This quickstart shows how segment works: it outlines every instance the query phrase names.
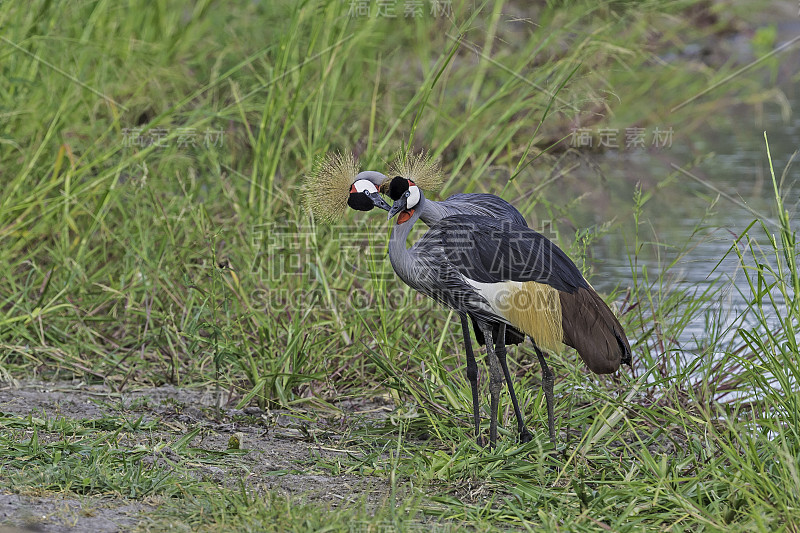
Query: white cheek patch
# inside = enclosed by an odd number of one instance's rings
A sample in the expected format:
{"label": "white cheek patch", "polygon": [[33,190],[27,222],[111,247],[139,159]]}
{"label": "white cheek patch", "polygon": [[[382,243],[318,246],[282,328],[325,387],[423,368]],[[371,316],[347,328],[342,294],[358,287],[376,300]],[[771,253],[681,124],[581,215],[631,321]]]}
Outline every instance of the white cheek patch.
{"label": "white cheek patch", "polygon": [[420,192],[418,187],[414,185],[410,186],[408,191],[409,195],[407,202],[407,209],[411,209],[417,205],[420,199]]}
{"label": "white cheek patch", "polygon": [[378,191],[375,185],[370,181],[365,179],[361,179],[356,181],[353,185],[357,192],[376,193]]}

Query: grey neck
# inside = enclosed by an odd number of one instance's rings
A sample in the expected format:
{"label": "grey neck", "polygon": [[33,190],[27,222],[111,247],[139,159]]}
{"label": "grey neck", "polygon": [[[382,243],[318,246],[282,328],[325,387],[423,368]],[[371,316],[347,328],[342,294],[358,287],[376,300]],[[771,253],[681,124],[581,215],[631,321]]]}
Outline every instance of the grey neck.
{"label": "grey neck", "polygon": [[410,279],[413,279],[412,272],[414,262],[413,255],[406,246],[408,236],[414,225],[420,218],[426,207],[427,202],[422,193],[420,193],[420,200],[418,204],[414,209],[414,213],[409,220],[401,224],[394,223],[389,244],[389,255],[392,266],[399,277],[408,283]]}
{"label": "grey neck", "polygon": [[431,200],[426,200],[423,205],[419,207],[420,215],[421,220],[428,226],[431,227],[450,214],[441,204],[442,203]]}

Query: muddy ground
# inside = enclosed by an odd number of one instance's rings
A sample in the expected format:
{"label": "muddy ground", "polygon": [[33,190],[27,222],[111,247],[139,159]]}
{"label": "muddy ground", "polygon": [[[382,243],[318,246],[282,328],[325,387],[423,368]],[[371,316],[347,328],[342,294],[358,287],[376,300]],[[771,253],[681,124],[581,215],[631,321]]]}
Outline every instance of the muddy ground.
{"label": "muddy ground", "polygon": [[[285,411],[265,411],[252,407],[241,410],[215,407],[215,394],[209,390],[188,390],[167,386],[116,393],[103,386],[64,382],[56,383],[24,382],[0,386],[0,412],[10,415],[32,415],[47,419],[58,417],[80,420],[120,417],[158,422],[153,430],[127,433],[124,437],[131,447],[143,442],[172,442],[196,428],[203,428],[189,446],[209,450],[226,450],[232,436],[236,435],[247,452],[229,465],[225,460],[213,465],[200,464],[196,466],[198,478],[211,479],[220,484],[237,487],[242,479],[257,490],[299,496],[305,501],[323,502],[336,506],[363,500],[372,505],[384,501],[389,489],[386,479],[367,476],[328,476],[313,468],[314,460],[348,452],[337,447],[336,429],[366,420],[385,417],[390,408],[379,400],[366,403],[344,403],[337,406],[342,411],[327,418],[301,419]],[[45,532],[91,531],[101,533],[132,529],[158,505],[157,499],[135,500],[113,495],[84,497],[65,494],[44,493],[34,488],[23,494],[11,492],[7,478],[0,468],[0,533],[3,526],[19,526]],[[167,447],[157,457],[148,456],[143,460],[168,464],[170,451]]]}

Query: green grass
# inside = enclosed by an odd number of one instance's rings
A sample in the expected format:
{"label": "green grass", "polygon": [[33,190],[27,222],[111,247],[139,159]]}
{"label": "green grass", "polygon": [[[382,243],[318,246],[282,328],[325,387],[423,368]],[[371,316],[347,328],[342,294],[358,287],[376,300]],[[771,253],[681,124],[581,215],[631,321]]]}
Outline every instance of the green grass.
{"label": "green grass", "polygon": [[[725,281],[694,291],[670,286],[669,270],[694,244],[654,243],[646,227],[653,192],[630,188],[635,207],[631,215],[570,235],[567,224],[552,227],[554,238],[582,264],[592,241],[613,230],[633,235],[629,251],[633,285],[614,292],[639,365],[634,375],[590,377],[570,353],[552,355],[562,452],[550,455],[537,364],[524,347],[509,354],[521,378],[517,390],[536,439],[518,446],[507,396],[501,406],[505,429],[497,450],[477,449],[469,424],[470,392],[464,373],[459,320],[401,285],[385,258],[387,226],[380,214],[349,213],[339,228],[316,226],[300,208],[303,177],[326,150],[355,150],[364,168],[382,169],[397,151],[427,149],[442,161],[448,179],[443,194],[486,190],[515,200],[530,222],[571,219],[582,198],[561,206],[548,200],[553,168],[566,158],[564,140],[573,125],[679,125],[687,138],[733,98],[762,98],[766,91],[744,77],[671,115],[666,111],[737,69],[732,63],[687,74],[686,63],[657,61],[654,57],[705,34],[723,31],[745,8],[717,3],[711,27],[686,25],[691,1],[547,3],[510,22],[516,4],[453,2],[453,17],[350,17],[345,1],[216,3],[132,2],[0,3],[0,245],[0,379],[81,379],[118,389],[163,384],[215,387],[220,401],[294,410],[313,421],[341,400],[390,396],[396,408],[385,421],[347,425],[336,445],[353,453],[312,458],[298,473],[381,477],[392,487],[384,502],[329,506],[244,485],[230,486],[197,476],[193,464],[236,461],[236,453],[191,449],[192,430],[130,446],[121,434],[147,435],[154,422],[113,417],[95,420],[2,415],[0,481],[5,489],[156,498],[159,505],[142,529],[321,530],[338,531],[427,528],[615,530],[795,530],[800,527],[797,334],[800,311],[796,237],[773,173],[779,230],[754,223],[731,248],[746,272],[749,317],[726,331],[720,315],[706,311]],[[697,319],[709,323],[699,354],[687,354],[676,338]],[[166,446],[175,453],[170,471],[136,461]],[[639,257],[650,252],[668,257],[661,272],[647,271]],[[163,145],[131,145],[135,136],[162,140]]]}

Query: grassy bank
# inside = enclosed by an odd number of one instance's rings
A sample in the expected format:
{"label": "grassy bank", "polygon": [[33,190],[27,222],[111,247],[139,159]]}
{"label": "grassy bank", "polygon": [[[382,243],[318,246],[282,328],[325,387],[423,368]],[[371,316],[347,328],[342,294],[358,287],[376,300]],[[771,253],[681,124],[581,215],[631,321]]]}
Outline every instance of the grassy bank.
{"label": "grassy bank", "polygon": [[[197,464],[236,462],[236,447],[208,451],[193,445],[194,429],[160,426],[161,416],[91,418],[3,415],[0,478],[5,490],[41,494],[115,495],[152,505],[140,527],[158,529],[168,523],[187,528],[354,530],[475,527],[640,530],[797,529],[799,521],[797,358],[798,290],[796,240],[776,187],[780,229],[755,224],[730,248],[747,266],[751,317],[732,330],[707,309],[723,282],[699,293],[665,289],[669,268],[655,274],[639,267],[652,191],[635,187],[639,177],[622,177],[636,207],[632,216],[574,233],[568,224],[582,200],[559,206],[546,199],[557,178],[549,171],[571,154],[569,134],[574,127],[681,124],[687,136],[721,104],[713,97],[677,109],[686,99],[736,70],[732,63],[697,72],[660,57],[696,37],[725,33],[745,15],[734,5],[671,1],[586,3],[533,7],[499,0],[432,13],[429,2],[411,16],[360,15],[350,2],[250,2],[239,4],[158,2],[1,3],[0,150],[0,379],[80,380],[121,392],[147,386],[211,387],[219,405],[291,411],[313,424],[332,413],[344,420],[338,431],[302,436],[313,443],[347,451],[337,456],[309,455],[294,474],[373,477],[385,486],[383,499],[329,506],[248,481],[225,483],[197,474]],[[535,441],[520,447],[508,431],[493,452],[475,447],[468,421],[470,403],[456,318],[402,286],[384,258],[388,226],[380,214],[348,214],[338,227],[317,226],[301,209],[303,177],[326,150],[354,150],[364,168],[382,169],[397,151],[425,149],[441,159],[448,179],[443,193],[488,191],[503,195],[582,264],[586,249],[607,230],[631,234],[631,282],[606,298],[616,303],[638,360],[635,372],[600,378],[588,374],[569,352],[552,356],[563,454],[549,455],[537,364],[526,347],[512,351],[522,404],[535,433]],[[373,421],[349,420],[341,403],[385,401],[392,413]],[[677,340],[688,323],[708,319],[709,337],[698,352],[688,354]],[[137,459],[171,449],[169,472]],[[736,77],[727,92],[744,98],[761,90]],[[501,411],[511,421],[507,396]]]}

